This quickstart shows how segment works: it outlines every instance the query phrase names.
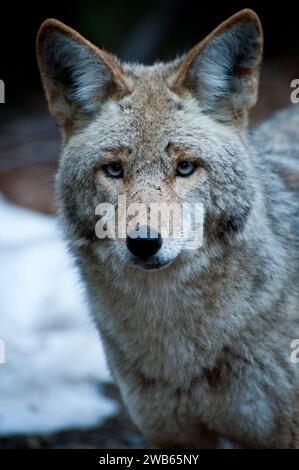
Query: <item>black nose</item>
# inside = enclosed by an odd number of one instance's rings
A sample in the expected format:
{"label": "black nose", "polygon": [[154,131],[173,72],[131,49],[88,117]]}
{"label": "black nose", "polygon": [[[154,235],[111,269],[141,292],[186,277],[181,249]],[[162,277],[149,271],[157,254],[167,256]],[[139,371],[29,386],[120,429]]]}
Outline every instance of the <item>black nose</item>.
{"label": "black nose", "polygon": [[145,237],[147,238],[142,237],[132,238],[128,235],[126,241],[127,247],[134,255],[143,259],[146,259],[156,254],[162,246],[163,240],[160,234],[155,232],[151,231],[151,236]]}

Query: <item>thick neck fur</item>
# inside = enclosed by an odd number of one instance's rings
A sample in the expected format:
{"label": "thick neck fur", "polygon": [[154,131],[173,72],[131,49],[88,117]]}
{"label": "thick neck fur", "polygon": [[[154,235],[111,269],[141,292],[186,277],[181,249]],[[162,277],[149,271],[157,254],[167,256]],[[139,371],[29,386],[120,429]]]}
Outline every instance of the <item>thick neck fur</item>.
{"label": "thick neck fur", "polygon": [[188,252],[183,259],[179,257],[165,270],[149,273],[128,267],[122,270],[112,264],[100,267],[90,248],[85,248],[85,253],[80,255],[80,264],[86,280],[93,313],[109,351],[108,358],[112,371],[116,374],[137,371],[148,380],[162,379],[176,386],[188,388],[194,377],[198,376],[204,368],[212,369],[225,348],[233,348],[241,341],[245,331],[260,329],[261,324],[269,322],[275,311],[275,321],[285,313],[279,308],[288,289],[287,256],[280,234],[274,232],[272,222],[274,215],[267,216],[267,205],[273,207],[271,201],[267,201],[262,192],[256,196],[257,203],[251,213],[244,230],[228,243],[209,241],[197,252]]}

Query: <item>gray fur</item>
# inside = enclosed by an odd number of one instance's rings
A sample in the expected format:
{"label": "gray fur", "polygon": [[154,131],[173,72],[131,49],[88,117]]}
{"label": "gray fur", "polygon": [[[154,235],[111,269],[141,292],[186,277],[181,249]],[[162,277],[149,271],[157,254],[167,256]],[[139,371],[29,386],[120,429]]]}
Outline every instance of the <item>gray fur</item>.
{"label": "gray fur", "polygon": [[85,114],[91,114],[98,110],[100,105],[106,96],[112,84],[112,78],[110,73],[104,62],[92,51],[71,39],[58,33],[54,34],[48,36],[45,42],[45,52],[44,62],[47,75],[57,90],[65,98],[64,106],[76,105],[78,112]]}
{"label": "gray fur", "polygon": [[[217,107],[209,114],[189,84],[182,84],[179,94],[171,87],[184,58],[170,64],[158,64],[148,67],[124,64],[122,68],[132,93],[120,98],[110,98],[102,102],[100,109],[88,123],[84,119],[80,128],[70,134],[64,144],[56,181],[60,217],[72,252],[78,263],[88,294],[91,312],[103,339],[109,365],[133,420],[154,447],[218,447],[225,437],[238,446],[257,447],[299,447],[299,366],[290,361],[290,342],[299,335],[299,186],[297,193],[294,172],[299,172],[298,132],[299,108],[286,110],[258,128],[250,137],[245,127],[233,119],[223,122],[217,115]],[[123,240],[97,240],[94,236],[95,206],[103,200],[117,205],[117,196],[125,191],[130,202],[162,201],[169,204],[175,199],[192,203],[199,201],[205,205],[205,242],[201,249],[187,252],[176,239],[159,256],[172,260],[165,269],[145,271],[130,264],[130,256]],[[187,159],[197,160],[200,168],[191,178],[174,178],[176,156],[173,149],[179,149]],[[104,175],[99,166],[112,156],[123,160],[125,180],[111,180]],[[242,100],[242,112],[246,115],[250,106],[247,100]],[[290,161],[292,178],[286,170]],[[227,81],[218,76],[221,87]]]}
{"label": "gray fur", "polygon": [[207,112],[211,112],[215,114],[218,119],[231,119],[232,113],[250,103],[253,85],[251,81],[258,80],[254,76],[249,78],[247,74],[244,78],[239,71],[251,69],[255,70],[259,64],[260,57],[257,51],[259,40],[257,29],[254,24],[241,24],[210,40],[198,56],[190,70],[190,78],[194,83],[195,92],[200,100],[204,104],[203,109]]}

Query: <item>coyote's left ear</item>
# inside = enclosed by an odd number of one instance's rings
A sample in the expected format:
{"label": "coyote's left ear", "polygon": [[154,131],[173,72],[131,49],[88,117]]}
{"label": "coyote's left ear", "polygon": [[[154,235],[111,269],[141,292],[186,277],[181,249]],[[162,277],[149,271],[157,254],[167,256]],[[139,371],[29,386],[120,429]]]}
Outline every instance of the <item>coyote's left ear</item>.
{"label": "coyote's left ear", "polygon": [[262,54],[263,40],[262,28],[258,16],[251,10],[245,9],[236,14],[223,23],[201,42],[194,47],[181,61],[175,81],[174,89],[178,90],[189,89],[197,99],[204,112],[213,114],[215,118],[224,122],[233,120],[241,125],[245,124],[248,111],[256,102],[259,77],[259,66]]}

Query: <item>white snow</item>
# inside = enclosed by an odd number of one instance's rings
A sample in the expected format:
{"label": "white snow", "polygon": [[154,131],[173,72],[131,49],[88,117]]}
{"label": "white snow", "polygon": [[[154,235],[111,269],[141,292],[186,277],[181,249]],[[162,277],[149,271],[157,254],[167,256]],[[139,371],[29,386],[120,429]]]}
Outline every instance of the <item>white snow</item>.
{"label": "white snow", "polygon": [[49,432],[70,428],[97,425],[117,411],[117,406],[115,402],[103,396],[99,383],[111,381],[100,340],[88,316],[83,293],[77,274],[58,229],[54,218],[9,204],[0,194],[0,343],[5,346],[5,363],[0,363],[0,436],[18,433]]}

